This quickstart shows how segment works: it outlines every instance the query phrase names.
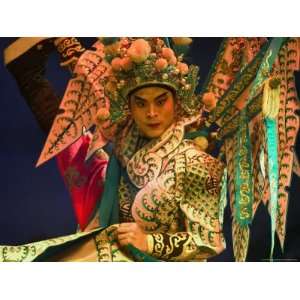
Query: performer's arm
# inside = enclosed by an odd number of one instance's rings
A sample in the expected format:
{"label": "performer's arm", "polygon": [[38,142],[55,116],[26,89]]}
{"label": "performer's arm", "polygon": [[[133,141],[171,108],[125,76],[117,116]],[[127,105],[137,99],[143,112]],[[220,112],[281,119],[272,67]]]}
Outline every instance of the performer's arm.
{"label": "performer's arm", "polygon": [[47,60],[51,52],[57,49],[60,54],[61,66],[68,67],[71,72],[80,54],[85,50],[76,38],[35,38],[27,37],[25,38],[19,38],[7,47],[4,52],[4,61],[7,68],[15,78],[21,93],[35,117],[39,125],[45,133],[49,132],[58,110],[61,99],[57,96],[50,82],[45,77]]}

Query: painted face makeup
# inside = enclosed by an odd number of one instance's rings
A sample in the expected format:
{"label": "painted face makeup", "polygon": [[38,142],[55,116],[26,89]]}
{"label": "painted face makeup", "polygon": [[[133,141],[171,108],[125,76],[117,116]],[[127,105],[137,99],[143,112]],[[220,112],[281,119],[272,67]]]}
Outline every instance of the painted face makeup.
{"label": "painted face makeup", "polygon": [[170,126],[175,120],[175,100],[173,95],[171,91],[162,87],[154,86],[142,88],[133,93],[130,97],[130,106],[132,117],[138,127],[140,131],[145,137],[152,138],[156,138],[162,135]]}

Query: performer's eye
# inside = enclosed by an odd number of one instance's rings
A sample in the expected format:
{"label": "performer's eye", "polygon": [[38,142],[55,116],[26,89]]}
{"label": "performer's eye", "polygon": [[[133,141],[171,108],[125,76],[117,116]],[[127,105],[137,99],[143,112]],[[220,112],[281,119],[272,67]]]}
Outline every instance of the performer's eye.
{"label": "performer's eye", "polygon": [[158,98],[156,101],[157,105],[162,106],[164,105],[167,100],[167,97],[165,96],[161,98]]}
{"label": "performer's eye", "polygon": [[145,101],[144,101],[141,99],[135,99],[135,103],[137,107],[141,108],[145,107]]}

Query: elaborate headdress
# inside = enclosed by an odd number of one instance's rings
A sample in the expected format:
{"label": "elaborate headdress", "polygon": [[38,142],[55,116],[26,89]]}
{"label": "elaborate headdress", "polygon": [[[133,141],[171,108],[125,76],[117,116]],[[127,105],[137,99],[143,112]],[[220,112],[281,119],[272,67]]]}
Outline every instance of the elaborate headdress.
{"label": "elaborate headdress", "polygon": [[117,122],[124,119],[128,110],[128,96],[135,90],[144,86],[157,85],[161,85],[169,88],[174,92],[185,114],[190,115],[199,109],[199,103],[194,95],[194,93],[198,80],[198,67],[194,66],[189,66],[183,62],[183,55],[176,56],[175,52],[169,47],[167,47],[163,39],[157,38],[122,38],[113,43],[105,46],[105,60],[111,65],[111,73],[104,81],[104,90],[109,99],[110,105],[110,118],[112,122]]}

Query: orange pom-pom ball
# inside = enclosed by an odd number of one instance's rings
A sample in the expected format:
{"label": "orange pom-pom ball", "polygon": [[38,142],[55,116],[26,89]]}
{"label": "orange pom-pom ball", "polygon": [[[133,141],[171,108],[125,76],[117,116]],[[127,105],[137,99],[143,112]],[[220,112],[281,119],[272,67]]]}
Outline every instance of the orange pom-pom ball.
{"label": "orange pom-pom ball", "polygon": [[160,71],[164,69],[168,66],[168,64],[167,60],[163,58],[160,58],[156,60],[155,64],[155,68],[159,71]]}

